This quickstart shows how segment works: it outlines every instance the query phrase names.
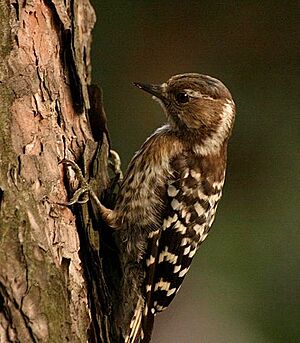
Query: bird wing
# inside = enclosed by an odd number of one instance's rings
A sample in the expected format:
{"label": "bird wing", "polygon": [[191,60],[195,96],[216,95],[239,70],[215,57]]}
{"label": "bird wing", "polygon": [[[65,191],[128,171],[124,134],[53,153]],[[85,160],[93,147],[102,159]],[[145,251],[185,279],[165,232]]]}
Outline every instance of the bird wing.
{"label": "bird wing", "polygon": [[[199,246],[205,239],[212,224],[218,202],[221,196],[221,187],[214,187],[201,172],[199,165],[189,165],[185,157],[181,156],[173,162],[173,177],[168,181],[166,189],[165,207],[162,218],[162,228],[148,234],[148,242],[144,257],[145,268],[144,293],[145,301],[135,317],[139,319],[140,335],[143,343],[150,342],[155,314],[168,307],[178,291],[189,269],[192,260]],[[137,320],[130,325],[137,326]],[[142,310],[142,317],[139,315]]]}
{"label": "bird wing", "polygon": [[[149,233],[149,242],[145,256],[145,261],[147,270],[145,281],[145,307],[142,321],[142,325],[144,337],[143,343],[150,341],[151,333],[155,314],[164,310],[171,302],[180,288],[184,278],[189,269],[192,260],[200,243],[203,242],[207,235],[214,218],[217,203],[221,195],[220,188],[216,189],[208,184],[201,173],[199,168],[190,165],[182,158],[175,163],[182,163],[179,167],[174,166],[174,177],[168,183],[166,193],[167,198],[166,203],[167,204],[163,219],[162,229]],[[180,174],[175,170],[181,170]]]}

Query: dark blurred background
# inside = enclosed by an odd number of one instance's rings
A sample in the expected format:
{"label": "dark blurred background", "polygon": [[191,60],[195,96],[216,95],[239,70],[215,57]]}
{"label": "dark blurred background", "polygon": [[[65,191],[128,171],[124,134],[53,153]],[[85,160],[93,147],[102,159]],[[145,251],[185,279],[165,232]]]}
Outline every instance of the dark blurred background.
{"label": "dark blurred background", "polygon": [[94,0],[98,18],[93,37],[93,81],[102,85],[113,146],[121,155],[124,170],[133,154],[152,131],[164,122],[165,118],[159,106],[148,96],[131,85],[131,81],[164,82],[172,75],[185,72],[197,72],[211,75],[222,80],[232,92],[238,109],[236,124],[230,146],[227,178],[223,198],[220,204],[216,221],[209,237],[199,250],[181,290],[167,311],[157,316],[153,339],[153,343],[253,343],[300,342],[300,163],[300,45],[300,1],[258,1],[227,2],[181,1],[140,1]]}

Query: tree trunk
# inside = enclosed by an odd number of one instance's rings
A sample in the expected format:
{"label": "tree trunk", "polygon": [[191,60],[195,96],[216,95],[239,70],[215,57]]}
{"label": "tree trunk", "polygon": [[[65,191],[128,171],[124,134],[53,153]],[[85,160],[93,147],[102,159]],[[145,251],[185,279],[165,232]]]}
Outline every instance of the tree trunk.
{"label": "tree trunk", "polygon": [[[86,204],[69,207],[58,205],[69,200],[70,193],[78,186],[74,173],[68,171],[59,161],[65,158],[78,162],[98,194],[108,188],[107,159],[109,147],[104,113],[90,100],[96,91],[90,88],[90,55],[91,31],[95,22],[95,13],[88,0],[0,0],[1,43],[0,88],[1,105],[0,110],[0,328],[0,342],[117,342],[112,313],[111,296],[102,267],[107,255],[105,249],[100,249],[99,244],[102,240],[102,232],[110,241],[110,232],[97,220],[93,217],[90,205]],[[90,127],[96,122],[99,126],[97,132],[91,132]],[[110,265],[106,272],[114,272]]]}

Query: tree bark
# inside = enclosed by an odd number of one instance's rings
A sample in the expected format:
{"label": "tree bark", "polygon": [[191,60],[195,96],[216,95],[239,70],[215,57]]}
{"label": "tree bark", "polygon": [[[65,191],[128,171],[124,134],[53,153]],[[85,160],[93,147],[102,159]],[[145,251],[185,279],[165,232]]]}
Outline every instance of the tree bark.
{"label": "tree bark", "polygon": [[[102,108],[90,103],[90,98],[96,94],[89,86],[91,77],[90,55],[91,31],[95,22],[95,13],[88,0],[0,0],[1,43],[0,88],[1,105],[0,110],[0,308],[0,342],[117,342],[112,311],[111,288],[102,267],[103,261],[107,264],[109,252],[99,249],[103,231],[109,243],[111,234],[94,216],[90,204],[76,205],[70,208],[59,204],[68,200],[71,192],[78,186],[73,173],[58,162],[65,158],[76,161],[82,168],[98,194],[107,189],[109,181],[107,170],[109,146],[104,114]],[[90,128],[90,120],[99,124],[99,131],[92,132]],[[107,268],[107,273],[115,273],[111,265]]]}

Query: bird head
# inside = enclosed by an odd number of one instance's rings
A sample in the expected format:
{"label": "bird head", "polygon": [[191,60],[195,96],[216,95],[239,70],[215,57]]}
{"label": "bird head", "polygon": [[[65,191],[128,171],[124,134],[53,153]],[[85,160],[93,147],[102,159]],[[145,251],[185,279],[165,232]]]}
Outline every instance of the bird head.
{"label": "bird head", "polygon": [[173,76],[166,82],[159,85],[136,82],[134,85],[143,90],[151,94],[162,106],[170,123],[174,129],[186,134],[200,135],[203,138],[214,138],[220,143],[230,136],[235,116],[235,106],[231,95],[229,91],[222,82],[212,77],[195,73],[187,73]]}

